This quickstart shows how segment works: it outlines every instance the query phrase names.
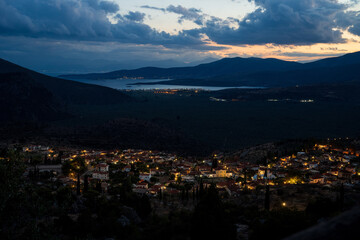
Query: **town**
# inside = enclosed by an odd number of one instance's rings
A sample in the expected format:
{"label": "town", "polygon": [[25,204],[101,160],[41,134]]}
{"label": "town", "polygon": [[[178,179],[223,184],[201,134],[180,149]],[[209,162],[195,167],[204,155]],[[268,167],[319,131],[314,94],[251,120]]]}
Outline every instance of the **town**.
{"label": "town", "polygon": [[[312,149],[287,156],[276,157],[278,156],[269,157],[261,164],[243,161],[237,161],[221,152],[215,153],[208,158],[180,157],[175,154],[157,151],[129,149],[125,150],[103,151],[84,149],[57,148],[48,146],[28,145],[22,148],[28,166],[25,175],[30,177],[37,173],[42,179],[60,182],[79,192],[85,191],[84,186],[94,186],[103,194],[107,194],[111,189],[123,184],[124,179],[130,178],[132,191],[140,196],[147,195],[154,204],[163,206],[172,201],[172,207],[191,207],[191,204],[180,204],[198,198],[200,188],[207,188],[214,184],[222,199],[236,199],[242,196],[242,192],[246,191],[250,192],[258,190],[262,191],[264,186],[269,185],[271,189],[278,189],[294,185],[314,185],[327,189],[337,188],[341,185],[351,190],[360,188],[360,172],[359,159],[360,151],[347,148],[343,149],[335,148],[330,145],[315,144]],[[273,207],[286,205],[304,209],[308,202],[291,201],[287,203],[282,199],[278,199],[271,202]],[[261,198],[258,204],[261,205]]]}
{"label": "town", "polygon": [[[15,223],[6,228],[7,233],[22,235],[33,228],[46,236],[54,234],[67,238],[110,237],[130,239],[159,238],[165,231],[170,236],[193,237],[216,233],[218,235],[226,234],[228,239],[262,239],[266,233],[265,229],[278,239],[288,236],[316,224],[322,219],[328,219],[350,209],[359,204],[360,194],[360,150],[356,148],[358,143],[347,145],[350,139],[343,140],[326,140],[316,143],[309,141],[300,148],[293,148],[298,142],[271,143],[257,146],[230,153],[216,151],[206,157],[181,155],[171,152],[151,150],[130,149],[105,150],[34,144],[2,144],[0,154],[0,170],[4,183],[1,197],[4,207],[2,213],[6,221]],[[204,232],[203,227],[211,227],[212,232]],[[274,218],[279,220],[273,223]],[[202,220],[198,221],[200,215]]]}

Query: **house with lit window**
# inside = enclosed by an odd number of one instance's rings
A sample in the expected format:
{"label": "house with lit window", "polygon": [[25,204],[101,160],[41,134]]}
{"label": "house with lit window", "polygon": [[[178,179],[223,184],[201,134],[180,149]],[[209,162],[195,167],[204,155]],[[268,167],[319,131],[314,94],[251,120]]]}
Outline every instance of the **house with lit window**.
{"label": "house with lit window", "polygon": [[141,180],[145,181],[150,182],[150,180],[152,176],[152,174],[150,173],[141,173],[139,176],[140,180]]}
{"label": "house with lit window", "polygon": [[92,177],[93,179],[104,180],[109,180],[109,165],[105,163],[101,163],[96,165],[94,171],[92,173]]}

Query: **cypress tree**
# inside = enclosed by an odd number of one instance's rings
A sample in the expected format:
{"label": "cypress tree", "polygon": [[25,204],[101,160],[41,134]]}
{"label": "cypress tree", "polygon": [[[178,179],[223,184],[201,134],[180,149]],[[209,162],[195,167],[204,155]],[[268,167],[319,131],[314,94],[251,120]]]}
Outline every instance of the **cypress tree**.
{"label": "cypress tree", "polygon": [[343,210],[344,202],[344,187],[343,183],[342,183],[339,190],[340,194],[339,205],[341,206],[339,206],[341,211]]}
{"label": "cypress tree", "polygon": [[89,183],[88,182],[88,175],[85,175],[84,178],[84,192],[85,194],[88,190]]}
{"label": "cypress tree", "polygon": [[101,183],[100,181],[97,181],[96,185],[96,189],[100,194],[102,192]]}
{"label": "cypress tree", "polygon": [[80,195],[80,172],[78,172],[77,175],[77,184],[76,191],[77,195]]}
{"label": "cypress tree", "polygon": [[162,199],[162,189],[160,187],[159,191],[158,195],[159,193],[159,199],[161,203]]}
{"label": "cypress tree", "polygon": [[265,210],[269,211],[270,209],[270,198],[269,185],[266,185],[265,200]]}
{"label": "cypress tree", "polygon": [[[267,167],[266,167],[265,172],[266,189],[265,194],[265,210],[269,211],[270,209],[270,194],[268,182],[268,173],[267,175],[268,170]],[[266,158],[266,165],[267,165],[268,162]]]}
{"label": "cypress tree", "polygon": [[212,169],[216,169],[218,166],[218,161],[215,159],[213,159],[212,162]]}
{"label": "cypress tree", "polygon": [[247,185],[247,170],[248,169],[244,168],[244,187],[246,191]]}
{"label": "cypress tree", "polygon": [[199,195],[201,199],[204,194],[204,186],[201,178],[200,184]]}

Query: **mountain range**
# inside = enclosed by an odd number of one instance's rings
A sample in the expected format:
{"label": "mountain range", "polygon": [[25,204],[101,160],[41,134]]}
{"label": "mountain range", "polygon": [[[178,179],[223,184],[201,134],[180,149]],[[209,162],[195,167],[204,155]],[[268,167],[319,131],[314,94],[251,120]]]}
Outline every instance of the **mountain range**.
{"label": "mountain range", "polygon": [[[75,79],[110,79],[133,78],[156,79],[169,79],[169,81],[162,81],[161,84],[204,86],[252,86],[275,87],[283,87],[299,85],[308,85],[360,80],[360,52],[356,52],[337,57],[329,58],[307,63],[302,63],[286,61],[270,58],[266,59],[258,58],[226,58],[213,62],[192,67],[162,68],[148,67],[131,70],[122,70],[105,73],[94,73],[74,75],[61,75],[62,78]],[[143,82],[138,84],[156,84],[159,82],[151,83]]]}
{"label": "mountain range", "polygon": [[[161,81],[162,84],[191,85],[196,86],[251,86],[274,87],[309,86],[342,83],[360,85],[360,52],[356,52],[337,57],[329,58],[307,63],[290,62],[276,59],[246,58],[227,58],[217,61],[192,67],[170,68],[156,68],[150,67],[131,70],[123,70],[106,73],[100,73],[80,75],[65,75],[60,77],[76,79],[115,79],[124,77],[131,78],[141,78],[154,79],[169,78],[173,80]],[[48,76],[22,67],[0,58],[0,108],[2,113],[0,121],[22,121],[26,120],[43,121],[66,118],[70,115],[66,109],[68,105],[101,105],[114,104],[131,100],[129,96],[119,91],[110,88],[77,82]],[[144,84],[157,84],[155,83],[147,83],[144,79]]]}

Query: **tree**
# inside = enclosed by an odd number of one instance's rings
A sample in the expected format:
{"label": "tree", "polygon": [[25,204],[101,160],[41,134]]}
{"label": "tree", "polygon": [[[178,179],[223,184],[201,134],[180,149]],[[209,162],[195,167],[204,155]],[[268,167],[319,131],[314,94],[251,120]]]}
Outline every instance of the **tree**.
{"label": "tree", "polygon": [[183,188],[181,191],[181,201],[184,202],[185,200],[185,191]]}
{"label": "tree", "polygon": [[202,198],[204,194],[204,187],[202,179],[201,178],[200,184],[199,193],[199,197]]}
{"label": "tree", "polygon": [[244,168],[244,188],[246,191],[247,187],[247,168]]}
{"label": "tree", "polygon": [[65,176],[69,176],[70,172],[72,168],[71,162],[69,161],[65,161],[62,165],[62,172]]}
{"label": "tree", "polygon": [[218,167],[218,163],[217,159],[214,158],[212,161],[212,169],[216,169]]}
{"label": "tree", "polygon": [[9,151],[6,159],[0,159],[0,183],[1,181],[0,188],[0,216],[2,216],[2,211],[5,210],[7,203],[14,197],[20,193],[20,189],[23,182],[21,177],[25,169],[25,164],[21,161],[21,157],[18,152]]}
{"label": "tree", "polygon": [[[265,195],[265,210],[269,211],[270,209],[270,192],[268,182],[268,173],[267,175],[268,170],[266,168],[265,173],[266,188]],[[266,163],[267,165],[267,160]]]}
{"label": "tree", "polygon": [[193,214],[191,235],[192,239],[235,239],[236,232],[233,224],[231,224],[230,220],[231,219],[227,217],[217,191],[213,183],[208,190],[204,195],[197,206],[196,206]]}
{"label": "tree", "polygon": [[89,176],[86,174],[84,177],[84,192],[85,194],[88,190],[89,185],[88,178]]}
{"label": "tree", "polygon": [[158,193],[160,202],[162,201],[162,189],[160,188]]}
{"label": "tree", "polygon": [[86,167],[85,161],[84,159],[80,157],[75,157],[71,162],[71,170],[75,172],[77,177],[77,184],[76,191],[77,195],[80,195],[80,178],[81,174],[85,172],[87,168]]}
{"label": "tree", "polygon": [[38,165],[43,162],[42,157],[39,155],[34,155],[36,156],[31,156],[30,159],[30,164],[33,166],[34,176],[35,179],[38,179],[38,174],[39,176],[38,172],[39,172],[37,168],[37,164]]}
{"label": "tree", "polygon": [[159,182],[159,179],[155,177],[151,177],[150,180],[151,183],[154,183]]}
{"label": "tree", "polygon": [[265,210],[269,211],[270,209],[270,196],[269,185],[266,185],[265,198]]}
{"label": "tree", "polygon": [[59,151],[58,157],[57,157],[56,161],[57,163],[61,163],[62,158],[64,153],[63,151]]}
{"label": "tree", "polygon": [[340,197],[339,195],[339,205],[340,211],[342,211],[344,207],[344,187],[343,182],[340,186],[339,193]]}
{"label": "tree", "polygon": [[177,182],[180,183],[181,183],[182,179],[181,176],[178,176],[177,178]]}

